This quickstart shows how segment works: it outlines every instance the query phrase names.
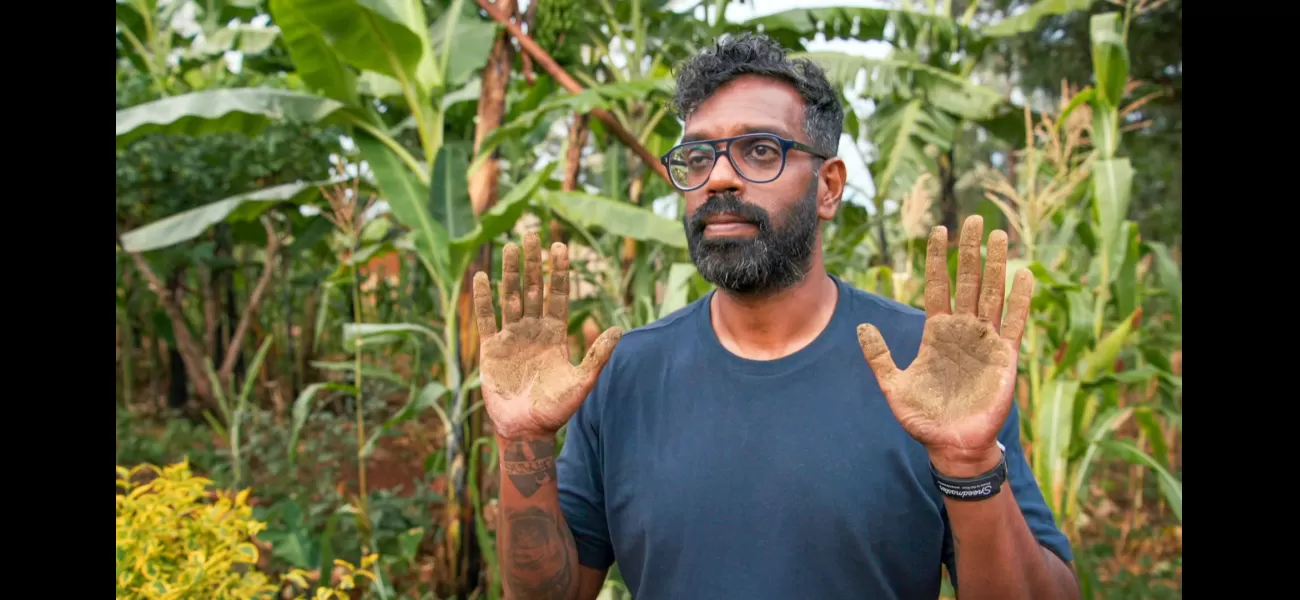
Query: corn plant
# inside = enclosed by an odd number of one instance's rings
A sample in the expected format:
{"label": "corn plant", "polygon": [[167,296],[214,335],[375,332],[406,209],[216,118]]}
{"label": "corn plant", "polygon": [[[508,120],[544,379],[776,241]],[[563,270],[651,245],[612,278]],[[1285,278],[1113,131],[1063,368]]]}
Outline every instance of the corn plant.
{"label": "corn plant", "polygon": [[1022,354],[1022,393],[1029,400],[1022,424],[1033,470],[1047,500],[1066,530],[1076,538],[1081,506],[1087,501],[1089,477],[1098,458],[1106,452],[1155,471],[1163,496],[1176,518],[1181,519],[1181,482],[1169,470],[1163,456],[1153,457],[1133,442],[1113,438],[1120,425],[1135,417],[1143,431],[1161,430],[1154,416],[1162,412],[1153,406],[1127,402],[1154,385],[1170,398],[1178,395],[1181,383],[1169,370],[1169,349],[1140,343],[1148,297],[1158,297],[1157,279],[1164,288],[1179,287],[1177,269],[1168,264],[1163,246],[1138,239],[1137,223],[1126,219],[1133,171],[1128,158],[1118,155],[1118,119],[1135,107],[1119,108],[1124,96],[1135,88],[1127,80],[1127,52],[1116,25],[1118,18],[1113,12],[1092,18],[1092,40],[1098,87],[1065,98],[1058,118],[1044,116],[1036,123],[1026,108],[1026,140],[1018,186],[995,172],[985,180],[986,197],[1006,215],[1021,251],[1008,273],[1027,266],[1037,278],[1033,325],[1026,332]]}

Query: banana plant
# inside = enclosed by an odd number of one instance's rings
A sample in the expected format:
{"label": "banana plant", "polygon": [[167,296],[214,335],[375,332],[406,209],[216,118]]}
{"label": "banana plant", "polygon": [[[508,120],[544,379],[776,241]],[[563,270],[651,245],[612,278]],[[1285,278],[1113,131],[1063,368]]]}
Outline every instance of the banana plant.
{"label": "banana plant", "polygon": [[[271,122],[288,121],[342,126],[348,131],[392,215],[410,231],[396,244],[413,252],[434,283],[432,291],[443,314],[438,331],[443,357],[456,357],[458,344],[455,302],[467,264],[480,246],[508,230],[525,208],[529,195],[549,177],[550,170],[542,170],[510,190],[508,196],[480,218],[473,214],[467,188],[469,152],[463,143],[444,140],[446,110],[485,62],[491,45],[472,42],[493,36],[497,26],[481,19],[472,3],[456,0],[429,25],[424,3],[417,0],[269,0],[269,10],[300,84],[291,90],[260,87],[211,90],[177,95],[117,112],[117,143],[119,148],[144,135],[155,133],[186,135],[227,132],[257,135]],[[452,358],[446,358],[441,373],[451,398],[463,399],[475,377],[461,373]],[[468,408],[459,404],[451,409],[453,421]],[[312,401],[298,397],[295,414]],[[454,448],[465,448],[453,430]]]}
{"label": "banana plant", "polygon": [[[269,0],[269,10],[302,85],[299,89],[248,88],[220,89],[174,96],[117,112],[117,141],[119,148],[148,133],[189,134],[233,132],[255,135],[272,121],[285,120],[341,125],[348,128],[392,214],[411,231],[405,241],[435,280],[441,306],[451,306],[465,265],[478,245],[497,236],[514,223],[508,217],[522,210],[522,206],[502,203],[498,211],[477,220],[472,213],[465,184],[469,154],[458,145],[445,143],[442,100],[467,83],[475,67],[483,64],[488,49],[481,44],[453,44],[458,37],[478,38],[485,28],[495,32],[495,25],[484,23],[464,0],[455,0],[429,27],[423,3],[413,0],[333,0],[323,3],[304,0]],[[418,144],[412,149],[402,142],[401,129],[411,124]],[[390,124],[386,114],[405,111],[410,117],[402,123]],[[447,372],[449,388],[459,389],[461,374]],[[454,345],[454,324],[447,323],[448,341]]]}
{"label": "banana plant", "polygon": [[972,82],[971,73],[998,38],[1032,28],[1044,16],[1086,9],[1092,0],[1048,0],[1035,4],[1030,10],[983,30],[970,27],[979,2],[970,2],[961,17],[952,14],[952,3],[928,3],[931,12],[859,7],[825,7],[788,10],[738,23],[730,29],[737,31],[759,28],[791,49],[802,50],[806,41],[821,34],[828,40],[882,41],[890,45],[890,53],[883,59],[826,51],[792,53],[793,57],[810,59],[824,68],[831,83],[842,89],[853,88],[855,96],[874,101],[870,115],[846,114],[846,132],[858,140],[864,134],[873,151],[867,165],[875,186],[874,205],[882,213],[885,199],[897,199],[925,173],[938,174],[943,156],[952,150],[957,136],[966,122],[978,123],[997,135],[1009,130],[1018,137],[1024,132],[1006,124],[1016,125],[1008,97],[993,88]]}

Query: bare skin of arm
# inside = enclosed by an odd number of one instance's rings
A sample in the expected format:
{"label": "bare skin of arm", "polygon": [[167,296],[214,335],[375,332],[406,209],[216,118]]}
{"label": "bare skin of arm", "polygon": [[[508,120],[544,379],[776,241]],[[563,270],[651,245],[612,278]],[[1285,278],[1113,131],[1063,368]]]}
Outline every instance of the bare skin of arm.
{"label": "bare skin of arm", "polygon": [[[988,237],[987,259],[981,270],[982,218],[977,215],[967,218],[959,237],[956,299],[950,296],[947,266],[947,231],[941,226],[933,228],[928,245],[925,296],[926,321],[918,354],[906,370],[898,369],[879,330],[871,324],[860,324],[857,334],[865,356],[899,422],[909,434],[926,448],[937,471],[949,477],[971,478],[992,470],[1001,459],[1002,451],[997,445],[997,436],[1010,414],[1022,335],[1028,323],[1034,276],[1025,268],[1015,274],[1009,295],[1004,295],[1008,239],[1004,231],[996,230]],[[998,495],[977,501],[945,500],[952,529],[961,599],[1077,599],[1081,593],[1072,569],[1036,541],[1008,485]]]}
{"label": "bare skin of arm", "polygon": [[[1039,544],[1029,528],[1008,484],[995,496],[979,501],[945,500],[951,528],[957,568],[956,576],[961,600],[1039,598],[1046,599],[1077,600],[1081,595],[1074,570],[1059,557]],[[977,461],[935,462],[935,467],[943,473],[956,477],[974,477],[991,470],[1000,462],[1000,451]]]}
{"label": "bare skin of arm", "polygon": [[553,436],[510,440],[498,439],[502,477],[500,499],[503,519],[497,542],[507,598],[518,599],[574,600],[595,600],[603,585],[607,571],[580,566],[575,541],[559,507],[555,460],[555,440]]}
{"label": "bare skin of arm", "polygon": [[551,273],[549,296],[544,293],[539,237],[529,233],[524,240],[522,274],[520,248],[512,242],[504,249],[501,290],[502,327],[498,330],[488,275],[477,272],[473,284],[476,320],[480,337],[480,374],[485,405],[497,437],[502,478],[500,497],[501,516],[497,542],[506,597],[513,600],[595,600],[603,584],[606,571],[580,566],[575,541],[558,500],[555,433],[571,418],[593,387],[622,333],[613,327],[601,334],[578,366],[570,362],[567,337],[569,264],[566,247],[558,242],[550,247]]}

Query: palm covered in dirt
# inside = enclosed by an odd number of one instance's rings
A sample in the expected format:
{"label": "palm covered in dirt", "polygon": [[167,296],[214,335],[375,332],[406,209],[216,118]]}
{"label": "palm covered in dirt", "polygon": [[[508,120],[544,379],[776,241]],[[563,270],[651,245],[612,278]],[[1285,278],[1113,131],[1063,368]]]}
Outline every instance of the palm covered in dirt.
{"label": "palm covered in dirt", "polygon": [[574,366],[570,361],[568,341],[569,264],[566,245],[555,243],[551,249],[551,283],[549,296],[544,295],[539,237],[529,233],[524,239],[522,285],[521,289],[520,249],[515,243],[507,244],[503,253],[503,279],[501,284],[502,326],[498,331],[488,276],[481,271],[475,275],[473,288],[477,325],[480,337],[480,374],[485,406],[498,436],[508,439],[552,435],[571,417],[591,390],[621,335],[619,328],[609,328],[593,343],[581,364]]}
{"label": "palm covered in dirt", "polygon": [[956,301],[950,304],[946,228],[934,227],[928,242],[925,295],[926,322],[918,355],[905,371],[898,369],[879,331],[869,323],[858,326],[858,335],[865,357],[877,378],[895,416],[907,432],[930,451],[958,456],[995,447],[998,433],[1009,414],[1021,338],[1028,314],[1034,279],[1026,268],[1016,273],[1003,320],[1007,249],[1007,235],[998,229],[989,236],[986,264],[981,275],[980,252],[983,224],[981,217],[973,215],[964,222],[959,243]]}

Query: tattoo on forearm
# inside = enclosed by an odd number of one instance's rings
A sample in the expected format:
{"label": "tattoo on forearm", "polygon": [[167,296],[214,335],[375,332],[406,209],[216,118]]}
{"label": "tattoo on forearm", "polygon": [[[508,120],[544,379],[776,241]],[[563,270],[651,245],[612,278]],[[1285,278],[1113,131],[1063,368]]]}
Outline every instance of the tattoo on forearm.
{"label": "tattoo on forearm", "polygon": [[576,550],[572,535],[564,524],[552,514],[539,507],[530,507],[517,511],[507,511],[508,542],[505,574],[513,595],[520,598],[556,600],[563,600],[569,597],[575,582],[573,563]]}
{"label": "tattoo on forearm", "polygon": [[502,451],[502,469],[517,490],[525,497],[532,497],[547,481],[554,482],[557,478],[555,460],[555,440],[529,440],[510,442]]}

